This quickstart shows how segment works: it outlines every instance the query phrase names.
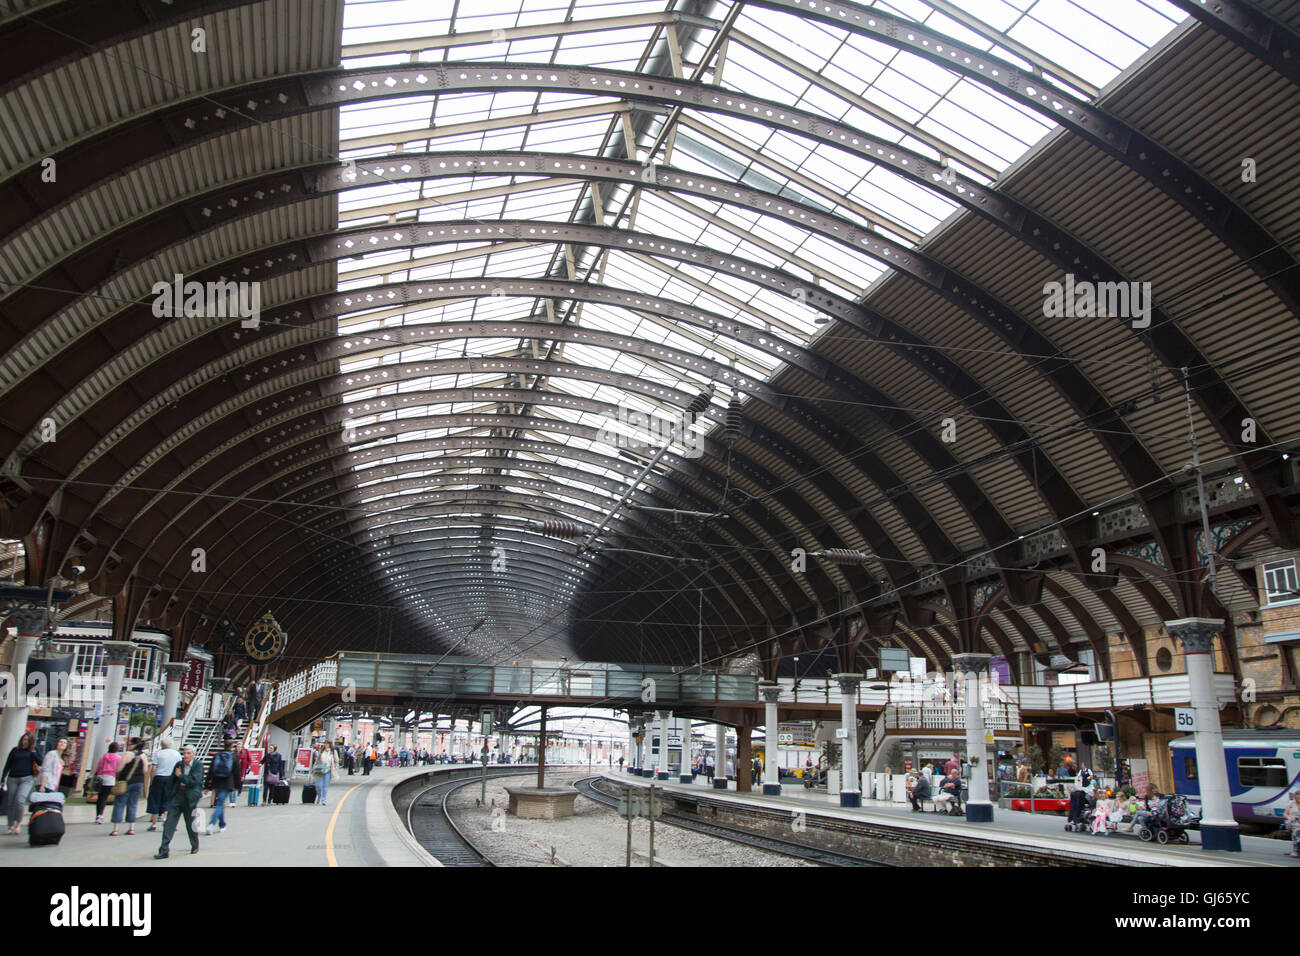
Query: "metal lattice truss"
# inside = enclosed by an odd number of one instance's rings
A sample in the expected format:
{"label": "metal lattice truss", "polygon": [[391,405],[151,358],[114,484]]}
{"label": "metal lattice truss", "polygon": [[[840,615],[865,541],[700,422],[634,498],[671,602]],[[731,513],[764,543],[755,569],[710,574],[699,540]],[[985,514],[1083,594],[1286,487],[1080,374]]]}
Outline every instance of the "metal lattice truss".
{"label": "metal lattice truss", "polygon": [[[947,0],[873,5],[806,0],[669,0],[546,7],[517,0],[281,0],[139,4],[67,2],[0,4],[0,389],[4,394],[1,529],[13,575],[41,583],[78,565],[117,623],[148,619],[204,641],[219,617],[248,623],[272,605],[303,659],[344,647],[693,662],[702,623],[707,660],[820,649],[848,668],[884,640],[945,665],[954,652],[989,649],[1013,662],[1092,651],[1104,670],[1116,634],[1146,670],[1146,633],[1165,618],[1252,608],[1255,583],[1240,560],[1297,546],[1289,449],[1300,434],[1300,354],[1287,346],[1300,303],[1292,131],[1300,110],[1300,14],[1281,0],[1124,0],[1096,9],[1038,0],[968,9]],[[158,293],[175,279],[257,292],[258,320],[210,306],[160,315]],[[1128,305],[1124,314],[1049,309],[1052,282]],[[1212,544],[1204,542],[1188,430],[1205,465]],[[648,428],[673,421],[705,390],[710,404],[685,431]],[[571,522],[570,541],[543,533],[546,522]],[[870,557],[830,561],[834,548]]]}

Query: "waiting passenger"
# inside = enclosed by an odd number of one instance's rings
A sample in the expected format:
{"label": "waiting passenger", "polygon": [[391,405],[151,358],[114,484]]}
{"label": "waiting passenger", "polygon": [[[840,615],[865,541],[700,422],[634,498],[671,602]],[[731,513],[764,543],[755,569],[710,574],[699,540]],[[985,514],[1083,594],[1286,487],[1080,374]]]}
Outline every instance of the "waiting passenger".
{"label": "waiting passenger", "polygon": [[1300,857],[1300,788],[1292,792],[1292,803],[1288,805],[1284,814],[1284,825],[1289,826],[1291,839],[1291,848],[1290,857]]}
{"label": "waiting passenger", "polygon": [[1126,832],[1133,832],[1134,828],[1145,824],[1159,809],[1163,802],[1161,795],[1149,784],[1140,806],[1135,813]]}
{"label": "waiting passenger", "polygon": [[953,767],[942,781],[939,792],[935,795],[936,808],[946,809],[949,814],[955,815],[961,813],[961,792],[962,782],[957,768]]}
{"label": "waiting passenger", "polygon": [[932,794],[930,779],[927,774],[922,774],[917,778],[916,783],[911,792],[910,796],[913,812],[919,812],[923,809],[921,805],[924,800],[931,798]]}

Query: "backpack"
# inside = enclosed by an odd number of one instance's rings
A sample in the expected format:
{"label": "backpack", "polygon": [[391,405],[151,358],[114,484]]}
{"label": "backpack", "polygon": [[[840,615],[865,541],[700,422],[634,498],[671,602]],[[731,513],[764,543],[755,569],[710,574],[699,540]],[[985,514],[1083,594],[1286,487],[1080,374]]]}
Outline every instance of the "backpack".
{"label": "backpack", "polygon": [[214,778],[222,778],[231,776],[234,766],[234,756],[232,752],[228,751],[220,751],[214,758],[212,766],[212,774]]}

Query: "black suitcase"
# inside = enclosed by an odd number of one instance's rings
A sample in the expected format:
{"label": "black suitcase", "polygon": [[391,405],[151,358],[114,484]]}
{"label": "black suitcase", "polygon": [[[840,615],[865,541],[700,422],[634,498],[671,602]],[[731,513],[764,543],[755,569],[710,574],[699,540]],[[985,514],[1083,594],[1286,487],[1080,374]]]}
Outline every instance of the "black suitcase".
{"label": "black suitcase", "polygon": [[29,801],[32,811],[28,824],[29,832],[29,845],[33,847],[59,844],[66,830],[63,814],[64,797],[60,792],[46,793],[31,793]]}
{"label": "black suitcase", "polygon": [[302,802],[305,804],[314,804],[317,796],[317,789],[315,785],[307,784],[303,786],[302,795]]}
{"label": "black suitcase", "polygon": [[269,791],[270,803],[280,805],[287,805],[290,801],[291,793],[291,789],[289,784],[285,782],[280,782],[271,786]]}

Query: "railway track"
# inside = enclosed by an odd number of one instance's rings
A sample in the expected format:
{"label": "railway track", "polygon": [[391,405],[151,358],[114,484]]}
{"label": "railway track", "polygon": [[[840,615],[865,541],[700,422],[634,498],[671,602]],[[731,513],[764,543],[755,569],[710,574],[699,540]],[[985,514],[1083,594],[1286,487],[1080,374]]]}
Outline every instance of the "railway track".
{"label": "railway track", "polygon": [[[882,867],[894,865],[869,860],[862,857],[807,845],[796,841],[758,834],[741,829],[695,819],[683,814],[665,811],[660,819],[673,825],[702,834],[758,849],[793,857],[826,866],[847,867]],[[616,808],[620,800],[595,786],[605,778],[593,776],[579,780],[574,785],[582,795],[608,807]]]}
{"label": "railway track", "polygon": [[[411,800],[406,810],[407,829],[424,848],[446,867],[490,867],[495,866],[455,825],[447,808],[447,800],[458,789],[480,783],[479,773],[438,782],[419,791]],[[488,771],[488,779],[522,775],[518,768],[506,771]]]}

